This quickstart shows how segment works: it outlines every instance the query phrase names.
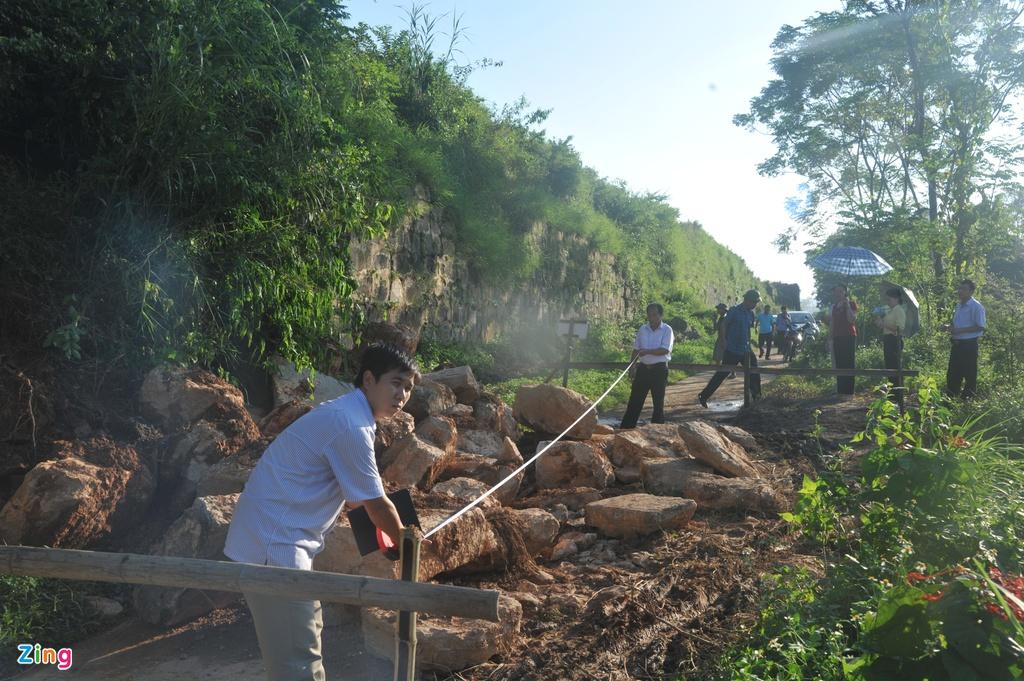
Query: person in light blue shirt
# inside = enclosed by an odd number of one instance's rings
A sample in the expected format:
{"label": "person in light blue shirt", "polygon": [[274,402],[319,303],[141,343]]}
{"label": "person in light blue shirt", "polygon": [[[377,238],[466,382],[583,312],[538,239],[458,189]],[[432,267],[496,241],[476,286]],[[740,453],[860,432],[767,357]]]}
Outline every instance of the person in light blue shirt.
{"label": "person in light blue shirt", "polygon": [[[760,301],[760,293],[755,290],[749,290],[744,294],[743,302],[733,307],[726,316],[726,345],[722,366],[734,366],[748,362],[751,367],[757,367],[757,357],[751,350],[752,341],[750,334],[755,322],[753,311]],[[698,401],[703,407],[708,408],[708,401],[721,384],[729,375],[730,371],[720,371],[715,373],[698,396]],[[759,399],[761,394],[760,374],[752,374],[749,380],[751,395],[754,399]]]}
{"label": "person in light blue shirt", "polygon": [[965,279],[958,288],[959,301],[954,310],[952,323],[943,327],[951,336],[951,349],[947,371],[947,392],[950,396],[970,398],[976,394],[979,350],[979,340],[983,335],[987,327],[986,310],[974,296],[976,287],[973,281]]}
{"label": "person in light blue shirt", "polygon": [[758,357],[762,357],[770,360],[775,322],[775,317],[771,312],[769,305],[765,305],[762,312],[757,316],[757,322],[759,327],[758,346],[759,350]]}
{"label": "person in light blue shirt", "polygon": [[[313,557],[323,549],[325,534],[333,528],[344,505],[365,507],[372,523],[397,542],[404,527],[392,502],[387,497],[376,465],[374,449],[376,421],[391,418],[406,404],[419,373],[414,362],[407,354],[391,345],[375,344],[366,349],[355,382],[356,390],[322,404],[292,423],[271,443],[254,468],[236,505],[224,548],[225,556],[237,562],[311,570]],[[321,650],[322,613],[319,601],[296,601],[265,594],[245,593],[270,681],[324,680]]]}

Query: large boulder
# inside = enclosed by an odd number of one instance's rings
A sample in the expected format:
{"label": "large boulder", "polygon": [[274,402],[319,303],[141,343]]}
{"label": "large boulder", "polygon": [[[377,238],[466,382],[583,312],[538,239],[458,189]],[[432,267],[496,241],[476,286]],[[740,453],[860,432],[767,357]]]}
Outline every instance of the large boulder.
{"label": "large boulder", "polygon": [[140,389],[139,397],[142,413],[166,430],[190,424],[202,418],[221,420],[227,415],[236,415],[245,412],[244,397],[241,390],[206,370],[165,365],[152,369],[146,376]]}
{"label": "large boulder", "polygon": [[444,416],[432,416],[423,420],[415,426],[415,432],[421,439],[452,455],[456,450],[459,434],[451,418]]}
{"label": "large boulder", "polygon": [[692,499],[702,508],[739,511],[778,512],[783,508],[784,502],[780,494],[765,480],[758,478],[727,478],[716,474],[707,466],[694,460],[677,459],[644,462],[644,487],[648,492],[659,495]]}
{"label": "large boulder", "polygon": [[[153,555],[208,559],[222,559],[222,551],[238,494],[198,498],[169,528],[162,539],[151,551]],[[142,586],[134,588],[133,598],[135,610],[144,621],[165,626],[177,624],[237,601],[241,597],[239,593],[210,591],[172,587]]]}
{"label": "large boulder", "polygon": [[578,511],[590,503],[602,499],[602,493],[595,489],[587,487],[566,489],[546,490],[530,496],[517,499],[510,505],[516,508],[540,508],[551,509],[559,506],[563,506],[572,511]]}
{"label": "large boulder", "polygon": [[277,436],[295,421],[313,409],[314,405],[311,400],[293,400],[277,406],[259,421],[258,425],[263,436],[272,438]]}
{"label": "large boulder", "polygon": [[469,366],[462,366],[453,368],[444,369],[424,374],[423,379],[446,385],[454,392],[458,403],[472,405],[480,396],[482,389]]}
{"label": "large boulder", "polygon": [[627,539],[648,535],[663,530],[671,530],[683,528],[692,517],[698,505],[693,500],[658,496],[647,494],[628,494],[594,502],[587,505],[585,511],[587,525],[593,527],[606,536]]}
{"label": "large boulder", "polygon": [[420,439],[415,433],[399,441],[381,455],[380,462],[382,469],[381,476],[386,481],[402,487],[419,486],[429,488],[438,478],[454,456]]}
{"label": "large boulder", "polygon": [[[555,435],[560,434],[590,408],[592,403],[585,397],[571,390],[548,384],[540,384],[531,386],[522,386],[517,391],[513,411],[516,420],[540,432]],[[597,422],[596,412],[592,409],[568,432],[567,437],[580,440],[585,440],[591,437]]]}
{"label": "large boulder", "polygon": [[241,492],[258,460],[272,441],[272,438],[266,437],[252,443],[234,455],[210,466],[203,474],[196,485],[195,497],[209,497],[233,494]]}
{"label": "large boulder", "polygon": [[[454,571],[497,551],[499,547],[498,540],[484,514],[479,508],[474,508],[433,536],[431,542],[421,546],[419,580],[426,581],[440,574]],[[331,532],[326,536],[324,550],[314,558],[314,570],[396,579],[400,576],[400,563],[386,558],[379,551],[360,557],[347,517],[342,516]],[[423,509],[418,512],[423,529],[432,529],[451,515],[455,511],[432,509]]]}
{"label": "large boulder", "polygon": [[260,431],[245,411],[220,421],[200,420],[169,438],[162,454],[159,475],[160,488],[168,492],[168,506],[178,512],[188,508],[196,496],[199,482],[210,474],[213,467],[260,439]]}
{"label": "large boulder", "polygon": [[90,546],[99,540],[129,530],[147,510],[156,488],[155,478],[133,448],[104,438],[94,438],[83,442],[57,442],[60,459],[41,462],[29,471],[15,493],[0,510],[0,543],[73,548]]}
{"label": "large boulder", "polygon": [[294,364],[282,358],[275,358],[275,372],[272,377],[274,402],[275,407],[294,401],[309,402],[314,406],[326,401],[335,399],[356,389],[353,384],[339,381],[331,376],[310,369],[298,370]]}
{"label": "large boulder", "polygon": [[[442,476],[444,480],[460,477],[465,477],[480,481],[490,487],[510,476],[522,462],[521,458],[517,461],[511,460],[512,452],[506,448],[508,458],[507,463],[501,459],[497,460],[457,452],[455,457],[448,463]],[[508,505],[517,497],[524,474],[521,472],[512,477],[491,496],[503,504]]]}
{"label": "large boulder", "polygon": [[[468,504],[480,497],[489,489],[488,485],[476,479],[465,477],[457,477],[438,483],[431,488],[431,493],[448,496],[453,498],[462,504]],[[499,502],[494,495],[490,495],[479,507],[486,509],[499,505]]]}
{"label": "large boulder", "polygon": [[725,436],[749,452],[757,449],[758,445],[757,440],[747,431],[734,425],[716,424],[717,429]]}
{"label": "large boulder", "polygon": [[376,342],[388,343],[394,345],[411,356],[415,355],[420,339],[420,330],[409,326],[384,322],[375,322],[367,325],[361,335],[361,350],[369,345]]}
{"label": "large boulder", "polygon": [[458,434],[457,448],[461,451],[483,457],[497,459],[501,454],[504,447],[504,442],[507,438],[496,432],[487,430],[461,430]]}
{"label": "large boulder", "polygon": [[765,480],[754,478],[727,478],[712,474],[696,473],[682,481],[680,492],[682,496],[695,500],[700,507],[721,510],[749,512],[775,513],[784,509],[784,501],[780,494]]}
{"label": "large boulder", "polygon": [[[576,487],[589,487],[597,489],[604,489],[614,481],[615,477],[613,468],[603,453],[595,450],[588,442],[559,442],[538,459],[535,465],[537,487],[541,489],[552,489]],[[548,443],[540,442],[537,449],[543,448]]]}
{"label": "large boulder", "polygon": [[526,509],[509,509],[507,513],[510,520],[515,523],[521,534],[527,549],[531,556],[536,556],[553,544],[560,530],[560,523],[552,514],[544,510],[536,508],[528,508]]}
{"label": "large boulder", "polygon": [[[520,630],[522,618],[522,606],[513,598],[502,594],[499,600],[499,622],[436,617],[420,613],[417,619],[417,667],[423,671],[434,670],[449,673],[483,664],[495,656],[512,650]],[[362,628],[365,645],[369,652],[381,658],[393,659],[395,648],[396,613],[369,607],[362,612]]]}
{"label": "large boulder", "polygon": [[378,457],[389,448],[413,432],[415,428],[415,420],[412,415],[404,411],[398,411],[392,418],[377,423],[374,447]]}
{"label": "large boulder", "polygon": [[703,421],[688,421],[679,424],[678,429],[690,455],[726,475],[737,477],[759,477],[759,473],[741,446],[723,436],[715,427]]}
{"label": "large boulder", "polygon": [[669,424],[653,424],[632,429],[624,430],[615,433],[607,450],[610,459],[615,467],[616,478],[623,484],[630,484],[640,480],[642,464],[645,460],[681,457],[688,457],[685,444],[679,434],[678,426]]}
{"label": "large boulder", "polygon": [[709,474],[715,472],[711,467],[694,459],[652,459],[644,461],[641,468],[641,473],[644,489],[649,493],[665,496],[685,496],[682,491],[685,487],[686,481],[695,474]]}
{"label": "large boulder", "polygon": [[432,416],[441,415],[456,404],[455,393],[445,385],[424,379],[414,386],[410,397],[403,409],[412,415],[417,422]]}
{"label": "large boulder", "polygon": [[[499,543],[494,550],[469,564],[459,569],[458,573],[487,573],[505,570],[515,560],[530,557],[537,557],[552,547],[560,529],[560,522],[552,514],[540,509],[499,509],[488,510],[487,516],[494,530]],[[522,545],[514,538],[515,533],[522,539]]]}
{"label": "large boulder", "polygon": [[671,424],[651,424],[631,429],[618,431],[614,435],[609,452],[610,458],[613,464],[620,467],[639,467],[644,459],[685,457],[689,456],[686,446],[680,435],[678,426]]}
{"label": "large boulder", "polygon": [[474,421],[473,429],[488,430],[496,432],[517,442],[521,434],[521,429],[514,415],[513,409],[506,404],[498,397],[492,393],[485,392],[472,404],[472,413]]}

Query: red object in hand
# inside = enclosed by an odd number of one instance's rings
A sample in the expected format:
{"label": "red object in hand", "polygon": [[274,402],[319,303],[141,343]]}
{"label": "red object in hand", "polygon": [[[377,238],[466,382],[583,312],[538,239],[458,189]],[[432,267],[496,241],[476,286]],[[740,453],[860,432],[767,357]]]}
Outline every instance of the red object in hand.
{"label": "red object in hand", "polygon": [[390,549],[394,549],[396,546],[389,536],[377,527],[376,531],[378,546],[381,551],[386,551]]}

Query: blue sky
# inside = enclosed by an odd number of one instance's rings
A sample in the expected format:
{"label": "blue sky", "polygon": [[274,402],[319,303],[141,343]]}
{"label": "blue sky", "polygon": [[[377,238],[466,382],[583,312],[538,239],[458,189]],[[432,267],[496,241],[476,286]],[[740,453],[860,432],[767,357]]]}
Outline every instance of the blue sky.
{"label": "blue sky", "polygon": [[[699,221],[716,239],[739,254],[760,278],[800,283],[804,299],[810,296],[813,279],[800,254],[778,254],[770,242],[787,226],[786,199],[799,193],[800,177],[792,175],[773,178],[759,177],[755,166],[774,151],[769,136],[737,128],[731,122],[770,79],[771,43],[782,24],[796,24],[817,12],[839,9],[840,0],[740,0],[726,4],[681,0],[640,0],[631,4],[604,0],[519,0],[507,3],[478,0],[458,3],[434,1],[425,8],[432,15],[450,14],[438,24],[448,29],[451,14],[460,14],[466,33],[458,60],[463,63],[485,58],[502,61],[502,67],[474,71],[468,82],[477,94],[498,107],[525,96],[534,107],[553,110],[544,127],[552,138],[571,137],[584,162],[609,179],[623,179],[633,190],[663,192],[684,218]],[[349,4],[350,21],[405,28],[407,1],[360,0]]]}

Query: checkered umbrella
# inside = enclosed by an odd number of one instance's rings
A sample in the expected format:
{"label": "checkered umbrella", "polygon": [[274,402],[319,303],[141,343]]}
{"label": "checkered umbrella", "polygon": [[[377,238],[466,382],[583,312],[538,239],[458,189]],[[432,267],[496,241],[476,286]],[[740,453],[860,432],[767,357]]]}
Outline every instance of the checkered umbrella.
{"label": "checkered umbrella", "polygon": [[867,276],[884,274],[894,269],[881,256],[865,248],[841,246],[819,255],[809,262],[810,266],[814,268],[851,276]]}

